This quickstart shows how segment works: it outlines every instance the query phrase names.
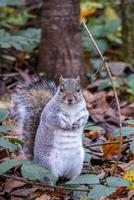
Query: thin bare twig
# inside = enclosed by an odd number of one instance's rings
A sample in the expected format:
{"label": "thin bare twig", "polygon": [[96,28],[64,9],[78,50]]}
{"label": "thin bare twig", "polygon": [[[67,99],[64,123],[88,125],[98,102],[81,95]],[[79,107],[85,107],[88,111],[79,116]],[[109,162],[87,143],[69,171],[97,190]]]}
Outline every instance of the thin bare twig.
{"label": "thin bare twig", "polygon": [[114,174],[117,168],[118,163],[119,161],[122,148],[122,128],[121,113],[120,106],[118,96],[115,88],[114,85],[111,72],[107,62],[101,52],[101,51],[95,41],[91,33],[87,27],[83,19],[82,22],[88,34],[89,38],[92,42],[94,46],[99,54],[101,58],[108,73],[112,86],[116,102],[117,106],[118,113],[119,117],[119,132],[120,136],[119,149],[119,155],[117,159],[113,173]]}
{"label": "thin bare twig", "polygon": [[[84,147],[88,148],[98,146],[104,146],[110,144],[108,145],[113,144],[118,144],[121,142],[119,141],[115,141],[111,142],[108,142],[96,144],[87,145]],[[122,141],[122,144],[126,144],[130,142],[134,141],[134,139],[130,139],[128,140]]]}
{"label": "thin bare twig", "polygon": [[47,190],[47,188],[51,189],[49,188],[56,189],[61,189],[65,190],[76,191],[88,192],[91,190],[85,189],[73,188],[69,187],[57,186],[49,185],[42,183],[35,182],[27,180],[23,178],[17,176],[5,174],[0,174],[0,176],[2,176],[6,178],[18,181],[23,182],[27,184],[39,186],[45,187]]}

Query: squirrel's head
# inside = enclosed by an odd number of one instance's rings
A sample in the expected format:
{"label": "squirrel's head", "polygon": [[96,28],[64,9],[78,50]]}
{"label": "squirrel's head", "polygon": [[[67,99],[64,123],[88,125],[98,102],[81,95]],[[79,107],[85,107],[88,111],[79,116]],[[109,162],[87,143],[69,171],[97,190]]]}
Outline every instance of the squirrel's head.
{"label": "squirrel's head", "polygon": [[69,104],[69,105],[77,103],[81,100],[82,95],[80,85],[80,78],[78,75],[76,79],[66,78],[62,78],[64,77],[60,76],[59,81],[59,95],[62,103]]}

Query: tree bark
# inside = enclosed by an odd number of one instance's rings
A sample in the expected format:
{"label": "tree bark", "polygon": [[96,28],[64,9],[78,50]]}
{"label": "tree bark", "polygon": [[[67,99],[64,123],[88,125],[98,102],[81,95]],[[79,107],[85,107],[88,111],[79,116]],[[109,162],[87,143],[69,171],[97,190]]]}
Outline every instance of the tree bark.
{"label": "tree bark", "polygon": [[45,74],[46,78],[53,80],[57,80],[61,74],[65,77],[75,77],[80,74],[82,80],[82,84],[86,82],[86,77],[84,72],[83,63],[83,54],[81,45],[81,41],[80,18],[80,0],[43,0],[44,4],[42,15],[42,37],[40,47],[40,54],[38,66],[38,70],[46,73]]}
{"label": "tree bark", "polygon": [[134,64],[133,54],[134,48],[134,1],[132,0],[121,0],[121,6],[122,22],[122,31],[123,47],[123,56],[124,60],[132,64]]}

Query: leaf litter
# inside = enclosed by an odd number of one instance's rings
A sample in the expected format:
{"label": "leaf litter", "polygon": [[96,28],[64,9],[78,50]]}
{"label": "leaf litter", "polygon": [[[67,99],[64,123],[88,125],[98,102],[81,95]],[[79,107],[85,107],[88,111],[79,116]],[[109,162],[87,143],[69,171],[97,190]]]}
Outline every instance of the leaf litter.
{"label": "leaf litter", "polygon": [[[88,129],[85,128],[84,138],[83,141],[86,153],[88,156],[84,163],[83,174],[85,176],[91,174],[97,175],[104,185],[106,185],[105,179],[112,175],[112,171],[119,148],[119,138],[113,138],[113,132],[120,127],[118,127],[119,122],[118,119],[118,115],[113,92],[107,78],[98,78],[82,91],[84,95],[90,115]],[[0,176],[0,199],[5,200],[11,199],[12,200],[32,199],[39,200],[46,200],[51,199],[55,200],[62,199],[69,200],[73,199],[78,200],[76,199],[86,200],[87,197],[77,197],[73,197],[73,187],[71,191],[67,191],[64,189],[52,189],[39,186],[33,183],[31,184],[18,180],[12,179],[12,174],[16,177],[22,178],[21,170],[19,166],[16,166],[6,173],[9,177]],[[18,90],[15,86],[24,81],[29,81],[37,76],[31,65],[36,63],[35,58],[33,62],[31,53],[27,52],[19,51],[18,52],[14,49],[9,49],[9,51],[6,55],[10,61],[5,66],[4,64],[1,71],[2,73],[0,83],[0,108],[8,108],[9,104],[9,97],[12,92]],[[115,176],[129,180],[133,183],[133,171],[129,171],[134,165],[134,153],[130,151],[130,139],[134,139],[133,134],[129,135],[126,134],[123,138],[122,153],[121,151],[120,159]],[[120,86],[117,85],[119,95],[121,102],[120,102],[122,118],[125,125],[126,121],[134,118],[134,105],[133,100],[130,96],[130,91],[123,91],[127,86],[123,81],[119,82]],[[107,193],[111,195],[111,190],[116,192],[110,196],[112,198],[102,197],[99,199],[104,200],[110,200],[120,198],[124,200],[133,198],[134,195],[133,190],[128,191],[128,188],[122,187],[111,189],[106,186],[103,186]],[[113,80],[115,81],[120,79],[119,75],[124,76],[126,70],[133,73],[132,67],[126,63],[115,61],[117,62],[109,62],[112,74],[118,76]],[[9,159],[23,160],[24,158],[20,151],[12,151],[4,147],[0,147],[0,163]],[[16,128],[10,131],[5,133],[5,138],[16,144],[17,140],[13,140],[14,136],[18,136]],[[14,122],[9,118],[2,122],[2,125],[14,125]],[[83,16],[87,15],[91,15],[96,12],[96,9],[88,9],[88,12],[82,13]],[[90,185],[82,187],[87,187],[90,192],[91,190]],[[64,185],[61,180],[57,185]],[[126,125],[126,131],[128,134],[128,125]],[[102,189],[102,185],[98,187]],[[82,185],[78,187],[81,189]]]}

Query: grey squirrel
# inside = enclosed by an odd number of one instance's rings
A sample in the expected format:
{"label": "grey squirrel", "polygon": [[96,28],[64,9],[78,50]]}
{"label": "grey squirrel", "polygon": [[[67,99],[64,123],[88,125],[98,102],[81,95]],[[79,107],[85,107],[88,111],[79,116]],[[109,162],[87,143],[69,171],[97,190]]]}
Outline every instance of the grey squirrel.
{"label": "grey squirrel", "polygon": [[86,105],[84,98],[81,91],[80,84],[80,79],[79,75],[76,79],[68,79],[61,76],[59,79],[59,85],[57,88],[53,82],[39,81],[31,83],[24,84],[21,88],[19,93],[13,94],[11,100],[11,107],[12,113],[15,113],[16,118],[18,122],[18,127],[23,140],[25,141],[24,148],[23,150],[26,157],[36,163],[46,168],[52,172],[52,174],[58,178],[63,177],[70,179],[77,177],[81,172],[83,166],[84,156],[84,150],[82,142],[82,137],[83,129],[88,119],[89,114]]}

